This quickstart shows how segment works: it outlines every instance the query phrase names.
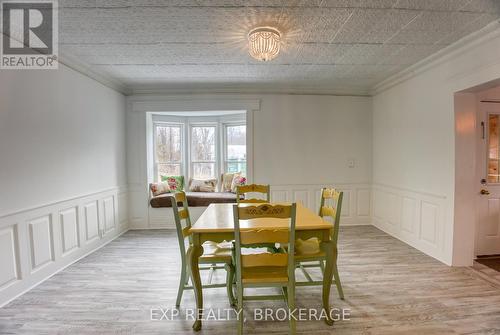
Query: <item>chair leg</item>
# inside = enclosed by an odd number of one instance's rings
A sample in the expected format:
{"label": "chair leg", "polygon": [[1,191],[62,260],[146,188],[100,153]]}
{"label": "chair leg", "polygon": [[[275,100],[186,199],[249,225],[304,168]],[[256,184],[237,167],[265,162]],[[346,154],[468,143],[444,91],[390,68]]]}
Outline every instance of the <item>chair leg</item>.
{"label": "chair leg", "polygon": [[324,265],[324,261],[322,260],[319,261],[319,266],[323,275],[324,275],[325,266]]}
{"label": "chair leg", "polygon": [[210,269],[208,279],[208,284],[211,284],[212,282],[213,275],[215,271],[215,268],[217,264],[213,263],[210,267]]}
{"label": "chair leg", "polygon": [[184,289],[184,288],[187,283],[188,278],[186,264],[182,263],[181,274],[180,280],[177,297],[176,302],[176,307],[178,308],[180,305]]}
{"label": "chair leg", "polygon": [[341,300],[344,300],[344,295],[338,271],[337,265],[335,262],[333,269],[333,273],[335,282],[338,292],[339,296]]}
{"label": "chair leg", "polygon": [[288,286],[287,293],[287,300],[289,312],[294,313],[289,316],[289,334],[291,335],[295,335],[296,331],[296,319],[295,321],[296,314],[294,310],[295,310],[295,285],[293,284]]}
{"label": "chair leg", "polygon": [[227,273],[226,281],[227,293],[231,307],[236,305],[236,300],[234,296],[233,289],[234,274],[235,274],[234,268],[231,264],[227,264],[225,265]]}
{"label": "chair leg", "polygon": [[239,314],[238,315],[238,328],[237,326],[238,335],[243,335],[243,325],[244,321],[243,308],[243,288],[241,284],[242,283],[238,283],[237,292],[237,310]]}

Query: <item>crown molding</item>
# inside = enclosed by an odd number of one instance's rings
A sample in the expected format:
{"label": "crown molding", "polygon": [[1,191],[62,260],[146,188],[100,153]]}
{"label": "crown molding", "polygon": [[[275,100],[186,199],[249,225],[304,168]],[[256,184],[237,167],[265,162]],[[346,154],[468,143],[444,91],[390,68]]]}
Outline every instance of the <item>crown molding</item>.
{"label": "crown molding", "polygon": [[138,95],[127,97],[127,102],[129,106],[129,110],[133,112],[168,112],[172,111],[179,112],[212,111],[240,111],[238,110],[255,111],[260,110],[261,106],[261,102],[259,98],[237,97],[232,97],[228,99],[221,99],[217,97],[198,96],[194,97],[188,95],[180,96],[173,96]]}
{"label": "crown molding", "polygon": [[277,94],[300,95],[324,95],[347,96],[358,96],[365,97],[370,96],[369,90],[352,87],[353,88],[345,88],[313,86],[280,87],[279,85],[261,85],[257,88],[256,85],[227,85],[221,84],[217,85],[197,84],[185,84],[181,86],[167,85],[137,85],[129,87],[131,91],[130,95],[160,95],[211,94],[243,94],[266,95]]}
{"label": "crown molding", "polygon": [[96,81],[116,91],[125,95],[129,95],[131,92],[130,88],[122,82],[110,76],[97,72],[93,70],[87,65],[79,60],[73,57],[63,53],[59,52],[59,63]]}
{"label": "crown molding", "polygon": [[421,73],[426,71],[443,63],[476,46],[499,36],[500,34],[500,19],[489,24],[484,28],[466,36],[454,43],[407,68],[396,74],[382,81],[373,87],[369,92],[372,97],[394,86],[410,79]]}

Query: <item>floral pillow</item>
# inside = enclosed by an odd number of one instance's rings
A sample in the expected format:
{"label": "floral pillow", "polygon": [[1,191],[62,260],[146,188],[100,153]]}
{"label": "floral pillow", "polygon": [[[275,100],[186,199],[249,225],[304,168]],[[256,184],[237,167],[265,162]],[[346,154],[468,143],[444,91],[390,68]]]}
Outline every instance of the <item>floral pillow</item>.
{"label": "floral pillow", "polygon": [[217,179],[211,179],[203,180],[195,179],[191,179],[189,187],[190,192],[215,192],[217,184]]}
{"label": "floral pillow", "polygon": [[245,185],[247,180],[246,179],[245,177],[239,175],[235,175],[237,176],[234,176],[231,187],[231,192],[236,193],[238,185],[239,186]]}
{"label": "floral pillow", "polygon": [[234,176],[238,174],[239,175],[238,173],[223,173],[221,177],[221,181],[220,192],[231,192],[232,181],[233,181]]}
{"label": "floral pillow", "polygon": [[168,193],[170,192],[170,188],[168,183],[166,182],[160,182],[158,183],[151,183],[150,185],[150,189],[154,197],[162,194]]}
{"label": "floral pillow", "polygon": [[167,182],[170,188],[171,192],[179,192],[184,190],[184,177],[182,176],[161,176],[162,181]]}

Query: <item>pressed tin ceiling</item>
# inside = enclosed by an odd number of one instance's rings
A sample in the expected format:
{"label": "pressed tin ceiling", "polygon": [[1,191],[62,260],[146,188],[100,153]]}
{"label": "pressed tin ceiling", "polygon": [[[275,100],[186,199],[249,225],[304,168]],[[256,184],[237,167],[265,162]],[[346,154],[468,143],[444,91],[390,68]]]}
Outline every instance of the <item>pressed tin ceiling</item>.
{"label": "pressed tin ceiling", "polygon": [[[500,0],[269,0],[173,0],[59,0],[60,10],[60,53],[84,64],[93,71],[114,79],[132,90],[162,89],[180,91],[238,91],[343,92],[363,94],[385,79],[500,18]],[[283,34],[284,43],[278,57],[270,62],[255,61],[248,53],[247,34],[253,27],[271,24]]]}

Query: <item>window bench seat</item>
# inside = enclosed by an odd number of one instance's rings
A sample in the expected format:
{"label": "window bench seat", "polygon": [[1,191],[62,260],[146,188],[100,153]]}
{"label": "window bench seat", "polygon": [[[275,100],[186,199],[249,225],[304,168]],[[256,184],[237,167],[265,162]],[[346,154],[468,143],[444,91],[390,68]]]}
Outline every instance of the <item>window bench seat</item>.
{"label": "window bench seat", "polygon": [[[236,203],[236,194],[227,192],[186,192],[186,195],[189,207],[206,207],[210,204],[215,203]],[[151,207],[156,208],[160,208],[171,207],[171,193],[165,193],[155,197],[151,197],[150,202]]]}

